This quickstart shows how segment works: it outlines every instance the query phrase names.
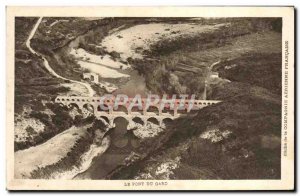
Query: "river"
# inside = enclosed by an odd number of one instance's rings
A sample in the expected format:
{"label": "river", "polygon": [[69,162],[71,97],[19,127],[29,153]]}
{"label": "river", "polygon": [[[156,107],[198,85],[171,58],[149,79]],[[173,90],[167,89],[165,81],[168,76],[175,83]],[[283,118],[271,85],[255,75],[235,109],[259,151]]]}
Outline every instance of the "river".
{"label": "river", "polygon": [[[116,126],[112,129],[108,131],[108,135],[106,137],[110,139],[110,145],[106,151],[102,154],[94,158],[89,168],[85,171],[76,175],[73,179],[102,179],[104,178],[121,164],[124,163],[125,158],[129,156],[139,145],[139,138],[134,135],[132,131],[128,130],[127,131],[128,121],[122,118],[119,118],[114,121]],[[115,95],[120,94],[125,94],[130,97],[134,97],[136,94],[140,94],[142,96],[146,96],[148,92],[145,81],[145,78],[139,74],[135,69],[130,68],[125,70],[121,70],[119,71],[130,76],[128,81],[123,84],[118,85],[118,89],[112,93]],[[78,47],[80,41],[83,40],[85,35],[81,35],[69,43],[63,50],[70,51],[74,48]],[[94,66],[101,66],[101,64],[97,63],[99,64],[94,64]],[[90,30],[87,34],[92,33]],[[107,64],[106,67],[110,67]]]}
{"label": "river", "polygon": [[133,150],[139,146],[139,141],[137,137],[131,132],[127,131],[127,127],[128,123],[125,119],[117,119],[115,123],[116,123],[116,127],[109,131],[110,132],[109,136],[111,140],[111,144],[108,149],[104,153],[99,156],[94,158],[93,162],[89,168],[86,171],[79,174],[74,179],[103,179],[110,173],[120,165],[124,162],[125,158],[129,156]]}
{"label": "river", "polygon": [[[128,122],[124,119],[120,118],[115,120],[115,128],[109,130],[109,135],[105,137],[107,137],[111,140],[111,144],[105,152],[99,156],[94,158],[87,170],[78,174],[73,178],[78,179],[103,179],[108,174],[115,169],[121,164],[123,163],[125,158],[129,156],[139,145],[139,139],[134,135],[132,131],[127,131]],[[137,93],[144,97],[147,94],[148,90],[147,90],[144,77],[140,76],[137,71],[132,69],[123,70],[126,74],[130,75],[130,79],[125,83],[120,85],[119,88],[112,94],[125,94],[133,98]],[[71,81],[72,83],[76,83],[84,86],[88,91],[88,96],[92,96],[96,94],[96,93],[91,87],[88,83],[72,80],[63,77],[59,75],[52,69],[47,60],[44,56],[38,53],[33,49],[31,47],[31,40],[35,34],[42,20],[42,17],[40,17],[31,32],[26,43],[26,45],[30,51],[34,54],[39,56],[43,59],[45,68],[49,71],[49,73],[58,78]],[[65,49],[70,51],[70,47],[78,46],[78,41],[85,35],[83,35],[67,44]],[[101,66],[96,64],[95,64],[95,66]]]}

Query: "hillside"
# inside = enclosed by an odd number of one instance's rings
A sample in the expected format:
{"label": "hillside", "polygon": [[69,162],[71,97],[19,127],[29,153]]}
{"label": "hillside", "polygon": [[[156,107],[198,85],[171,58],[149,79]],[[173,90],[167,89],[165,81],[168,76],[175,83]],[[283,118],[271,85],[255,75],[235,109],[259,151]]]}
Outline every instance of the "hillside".
{"label": "hillside", "polygon": [[58,80],[52,76],[44,67],[42,59],[35,55],[30,52],[24,43],[27,41],[29,34],[37,20],[37,18],[27,18],[17,17],[15,21],[15,30],[16,28],[15,37],[16,40],[15,45],[16,48],[15,53],[15,60],[16,58],[15,67],[15,96],[17,101],[15,101],[16,105],[16,110],[20,112],[22,105],[25,101],[28,103],[34,99],[46,98],[50,95],[58,93],[67,91],[69,89],[62,87],[57,86],[63,81]]}
{"label": "hillside", "polygon": [[[15,153],[21,165],[28,165],[18,174],[33,178],[58,178],[67,172],[69,177],[75,177],[70,167],[75,167],[78,174],[81,170],[82,160],[87,160],[83,168],[96,168],[93,172],[97,172],[97,165],[92,160],[97,157],[101,164],[108,165],[109,171],[98,171],[109,179],[280,179],[281,113],[281,36],[281,18],[214,18],[210,19],[170,18],[109,18],[92,20],[83,18],[43,18],[32,40],[32,48],[44,56],[31,54],[24,43],[38,18],[16,18],[15,143]],[[107,125],[93,116],[88,109],[80,110],[72,106],[64,106],[53,103],[53,98],[59,95],[87,95],[86,88],[73,80],[89,85],[100,96],[108,92],[105,85],[110,87],[116,93],[136,93],[138,88],[142,93],[165,94],[195,94],[197,99],[222,100],[217,104],[208,106],[191,115],[177,119],[155,134],[143,134],[148,128],[134,131],[125,126],[123,131],[127,138],[130,133],[139,144],[137,148],[124,149],[110,148],[104,157],[110,157],[111,153],[125,152],[115,160],[101,160],[101,156],[109,147],[111,137],[112,143],[125,140],[107,131]],[[35,162],[50,147],[55,160],[39,160],[43,168],[36,167]],[[96,72],[100,78],[100,84],[93,83],[88,79],[82,80],[83,73]],[[45,67],[45,62],[49,62],[53,71],[66,79],[54,77]],[[55,147],[64,143],[69,144],[61,151]],[[24,157],[32,153],[36,155],[27,160]],[[87,125],[93,128],[88,130]],[[93,173],[86,176],[97,175]]]}
{"label": "hillside", "polygon": [[[182,40],[175,40],[170,50],[166,53],[152,51],[152,56],[155,55],[156,60],[135,60],[144,66],[135,67],[145,76],[148,87],[155,91],[171,93],[200,93],[204,82],[190,72],[175,71],[177,67],[183,64],[198,67],[208,72],[215,71],[219,73],[219,78],[208,78],[208,99],[222,100],[224,102],[200,110],[197,115],[186,118],[178,119],[168,126],[166,131],[150,141],[144,143],[145,147],[138,150],[139,160],[130,166],[123,166],[107,177],[113,179],[246,179],[280,179],[281,112],[281,34],[277,28],[281,20],[274,21],[269,25],[263,24],[256,29],[243,29],[243,33],[239,33],[233,30],[227,30],[234,33],[229,36],[225,36],[221,43],[216,43],[211,35],[201,34],[200,39],[188,38],[201,47],[194,47]],[[173,73],[177,79],[177,85],[170,81]],[[167,43],[163,42],[154,47],[169,47]],[[153,66],[155,61],[155,71],[149,71]],[[182,88],[176,90],[176,86]]]}

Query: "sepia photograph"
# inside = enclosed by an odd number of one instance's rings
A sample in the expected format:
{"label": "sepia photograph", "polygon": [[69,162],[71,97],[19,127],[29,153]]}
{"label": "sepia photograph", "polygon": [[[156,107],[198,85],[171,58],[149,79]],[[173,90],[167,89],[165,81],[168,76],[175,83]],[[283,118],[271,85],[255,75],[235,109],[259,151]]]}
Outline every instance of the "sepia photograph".
{"label": "sepia photograph", "polygon": [[[293,189],[294,146],[294,80],[293,48],[294,40],[293,7],[257,8],[268,11],[264,14],[255,8],[224,8],[220,7],[200,8],[165,8],[160,16],[156,11],[161,8],[96,8],[87,13],[88,8],[54,8],[39,8],[9,7],[8,18],[8,89],[7,111],[10,116],[7,120],[8,184],[13,189],[117,190],[145,190],[230,189],[234,190],[245,189],[257,190],[264,189]],[[205,183],[235,183],[227,188],[206,186]],[[223,11],[212,16],[210,10]],[[266,185],[267,182],[278,183],[278,186]],[[66,186],[56,187],[60,182],[64,182]],[[73,9],[72,15],[63,14]],[[231,14],[231,9],[235,9],[237,14]]]}

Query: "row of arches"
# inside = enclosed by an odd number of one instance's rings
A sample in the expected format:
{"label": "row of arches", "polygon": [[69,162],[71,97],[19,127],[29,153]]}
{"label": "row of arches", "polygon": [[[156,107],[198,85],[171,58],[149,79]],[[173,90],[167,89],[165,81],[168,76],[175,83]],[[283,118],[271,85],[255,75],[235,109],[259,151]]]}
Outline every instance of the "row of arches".
{"label": "row of arches", "polygon": [[[100,102],[100,99],[88,99],[81,97],[57,97],[56,100],[56,102],[66,102],[64,101],[71,102],[85,102],[83,103],[88,102],[86,103],[93,102]],[[106,103],[108,103],[111,101],[109,100],[105,100]]]}
{"label": "row of arches", "polygon": [[[84,102],[88,103],[93,102],[100,102],[100,99],[89,99],[82,97],[57,97],[56,100],[58,102],[65,102],[63,101],[72,102]],[[192,102],[194,103],[192,104],[197,105],[211,105],[216,103],[220,101],[206,100],[196,100]],[[187,100],[183,103],[186,105],[187,105],[191,104],[191,100]],[[103,101],[106,103],[109,103],[113,101],[114,100],[107,99]],[[175,101],[175,104],[180,104],[181,102],[182,101],[179,100]],[[169,107],[170,105],[171,104],[167,103],[166,102],[165,107]],[[141,100],[142,104],[147,103],[143,100]]]}
{"label": "row of arches", "polygon": [[202,101],[198,101],[200,102],[195,102],[194,105],[199,106],[207,106],[215,104],[219,102],[220,101],[204,101],[206,102]]}
{"label": "row of arches", "polygon": [[[70,105],[82,105],[86,106],[87,104],[92,105],[93,109],[97,104],[97,110],[94,111],[107,111],[108,113],[108,109],[104,110],[102,109],[101,105],[98,104],[100,103],[90,103],[93,102],[99,102],[101,101],[97,99],[87,100],[86,98],[82,98],[78,97],[78,98],[73,97],[67,98],[69,97],[58,97],[57,99],[56,97],[56,102],[60,102],[64,104],[68,104],[68,102],[74,102],[69,104]],[[124,112],[128,114],[128,112],[137,112],[142,113],[142,110],[135,106],[129,109],[122,105],[119,105],[116,110],[114,107],[114,111],[120,111]],[[199,108],[200,108],[218,103],[218,101],[195,101],[193,105]],[[157,114],[160,110],[160,106],[158,105],[156,106],[150,106],[147,108],[147,112],[152,112]],[[168,113],[173,114],[175,109],[171,109],[169,104],[166,104],[162,110],[163,113]],[[188,111],[189,106],[186,102],[184,109],[176,109],[177,113],[187,113]],[[103,104],[104,108],[108,108],[108,107],[110,100],[106,100],[107,102]]]}
{"label": "row of arches", "polygon": [[[141,125],[145,125],[148,122],[150,122],[157,125],[161,125],[161,123],[166,124],[164,125],[170,124],[173,120],[170,118],[165,118],[161,120],[161,121],[154,117],[151,117],[147,119],[146,120],[139,117],[133,117],[135,118],[131,119],[132,121]],[[128,123],[128,120],[126,118],[122,117],[117,117],[112,120],[112,122],[110,120],[107,116],[102,116],[98,117],[101,118],[107,122],[108,124],[113,123],[116,123],[117,120],[120,119],[126,120]]]}
{"label": "row of arches", "polygon": [[[70,108],[75,108],[80,109],[84,108],[94,113],[95,112],[103,112],[108,114],[109,112],[108,105],[104,104],[105,105],[98,105],[96,109],[94,106],[94,105],[87,103],[82,106],[82,108],[80,107],[75,103],[71,103],[67,106]],[[139,107],[135,106],[130,109],[132,110],[130,110],[126,107],[122,105],[120,105],[116,108],[113,108],[113,111],[116,112],[122,112],[126,114],[133,113],[138,113],[142,115],[144,114],[142,110]],[[160,115],[160,111],[158,107],[154,106],[149,106],[147,110],[147,113],[152,113],[156,115]],[[167,108],[163,108],[165,109],[161,110],[161,113],[166,114],[174,115],[175,110],[171,110]],[[187,109],[183,109],[185,110],[177,110],[177,113],[186,113],[188,112]]]}

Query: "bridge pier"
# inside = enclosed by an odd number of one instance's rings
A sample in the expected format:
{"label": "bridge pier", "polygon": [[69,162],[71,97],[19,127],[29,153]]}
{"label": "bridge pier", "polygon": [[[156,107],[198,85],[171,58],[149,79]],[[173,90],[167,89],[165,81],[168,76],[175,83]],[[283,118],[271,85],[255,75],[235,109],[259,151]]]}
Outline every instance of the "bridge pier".
{"label": "bridge pier", "polygon": [[147,123],[147,119],[146,118],[142,118],[143,124],[144,128],[145,127]]}
{"label": "bridge pier", "polygon": [[113,107],[109,107],[109,114],[112,114],[113,112]]}
{"label": "bridge pier", "polygon": [[159,116],[163,115],[162,114],[162,110],[159,106]]}
{"label": "bridge pier", "polygon": [[97,114],[98,110],[97,112],[97,106],[94,106],[93,104],[94,114]]}
{"label": "bridge pier", "polygon": [[114,123],[114,118],[109,118],[109,124],[110,128],[113,128],[115,126]]}
{"label": "bridge pier", "polygon": [[83,109],[83,105],[85,104],[77,104],[79,109],[80,109],[81,112]]}
{"label": "bridge pier", "polygon": [[177,109],[178,109],[176,105],[174,107],[174,116],[178,116],[178,114]]}
{"label": "bridge pier", "polygon": [[163,120],[161,118],[159,121],[159,126],[162,127]]}

